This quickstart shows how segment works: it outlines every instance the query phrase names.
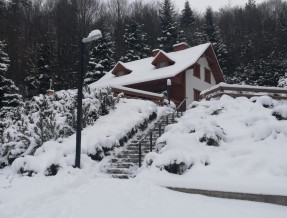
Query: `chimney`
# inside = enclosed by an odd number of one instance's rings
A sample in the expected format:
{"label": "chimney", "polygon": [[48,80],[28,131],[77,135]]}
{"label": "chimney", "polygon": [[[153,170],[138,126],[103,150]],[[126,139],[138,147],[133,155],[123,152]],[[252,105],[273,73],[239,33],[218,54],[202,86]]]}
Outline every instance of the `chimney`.
{"label": "chimney", "polygon": [[159,53],[160,49],[154,49],[152,52],[152,56],[154,57]]}
{"label": "chimney", "polygon": [[181,43],[173,45],[174,52],[175,52],[179,51],[184,50],[190,47],[187,43],[183,42],[184,43]]}

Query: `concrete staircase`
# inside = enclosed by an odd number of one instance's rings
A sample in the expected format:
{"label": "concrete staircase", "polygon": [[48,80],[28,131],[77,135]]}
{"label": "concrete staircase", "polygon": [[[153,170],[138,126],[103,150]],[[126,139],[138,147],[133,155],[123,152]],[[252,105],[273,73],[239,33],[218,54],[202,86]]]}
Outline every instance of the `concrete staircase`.
{"label": "concrete staircase", "polygon": [[[183,114],[180,113],[173,113],[175,114],[164,115],[154,124],[148,127],[148,128],[142,135],[136,136],[134,140],[132,140],[129,144],[125,146],[124,150],[114,157],[106,166],[106,173],[110,174],[114,178],[120,178],[124,179],[133,178],[139,168],[139,145],[141,142],[141,163],[142,163],[146,154],[153,150],[154,150],[156,141],[164,131],[165,127],[170,124],[176,122],[178,118]],[[150,132],[152,132],[152,149],[151,147],[150,138],[151,140]]]}

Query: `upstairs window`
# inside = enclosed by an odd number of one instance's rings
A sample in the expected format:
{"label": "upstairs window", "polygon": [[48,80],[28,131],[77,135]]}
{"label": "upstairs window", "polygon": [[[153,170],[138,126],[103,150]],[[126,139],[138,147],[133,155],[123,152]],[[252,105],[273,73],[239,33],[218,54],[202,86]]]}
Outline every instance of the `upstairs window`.
{"label": "upstairs window", "polygon": [[195,77],[199,78],[200,79],[201,78],[200,73],[200,65],[196,64],[195,63],[193,70],[194,70],[193,75]]}
{"label": "upstairs window", "polygon": [[118,78],[120,76],[122,76],[124,75],[123,71],[119,71],[117,74]]}
{"label": "upstairs window", "polygon": [[162,68],[166,66],[166,63],[164,62],[160,62],[159,64],[159,68]]}
{"label": "upstairs window", "polygon": [[205,82],[212,84],[211,83],[211,71],[205,68]]}

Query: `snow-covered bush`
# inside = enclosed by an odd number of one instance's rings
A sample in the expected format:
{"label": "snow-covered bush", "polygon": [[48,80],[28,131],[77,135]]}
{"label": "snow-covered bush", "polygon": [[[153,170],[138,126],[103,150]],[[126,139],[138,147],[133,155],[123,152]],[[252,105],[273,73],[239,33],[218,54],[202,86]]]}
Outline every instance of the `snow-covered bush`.
{"label": "snow-covered bush", "polygon": [[[11,164],[17,157],[28,155],[34,155],[36,149],[43,145],[44,142],[51,140],[56,140],[60,142],[65,138],[73,134],[76,129],[76,112],[77,95],[76,91],[60,91],[51,96],[41,95],[33,98],[32,100],[25,102],[24,106],[20,106],[6,114],[0,121],[0,132],[1,136],[0,145],[0,166],[3,167]],[[118,99],[114,97],[110,89],[94,90],[86,89],[83,93],[83,117],[82,128],[92,124],[101,116],[107,114],[110,109],[114,107]]]}
{"label": "snow-covered bush", "polygon": [[[149,101],[130,99],[120,99],[114,110],[110,110],[109,115],[99,117],[93,125],[87,127],[82,131],[81,150],[81,168],[96,167],[99,161],[108,155],[114,154],[122,144],[123,140],[127,140],[143,128],[145,128],[146,123],[155,118],[158,109],[155,103]],[[60,170],[65,170],[69,171],[73,166],[75,161],[76,133],[68,137],[55,141],[51,140],[46,142],[41,146],[35,150],[34,155],[30,154],[22,155],[13,162],[11,167],[14,172],[29,176],[32,176],[36,174],[49,176],[50,175],[55,175]]]}
{"label": "snow-covered bush", "polygon": [[279,106],[274,108],[272,112],[272,115],[276,117],[278,121],[279,120],[287,120],[287,105],[279,105]]}
{"label": "snow-covered bush", "polygon": [[287,102],[275,100],[268,96],[256,97],[249,99],[241,97],[235,99],[229,96],[224,95],[220,99],[208,101],[194,102],[190,105],[184,115],[180,118],[178,123],[169,125],[165,129],[165,133],[156,141],[156,152],[149,153],[144,160],[144,167],[143,172],[147,173],[160,170],[175,174],[194,175],[204,176],[215,175],[220,177],[223,175],[234,175],[238,176],[244,174],[253,175],[260,174],[268,176],[286,176],[287,169],[286,164],[287,146]]}

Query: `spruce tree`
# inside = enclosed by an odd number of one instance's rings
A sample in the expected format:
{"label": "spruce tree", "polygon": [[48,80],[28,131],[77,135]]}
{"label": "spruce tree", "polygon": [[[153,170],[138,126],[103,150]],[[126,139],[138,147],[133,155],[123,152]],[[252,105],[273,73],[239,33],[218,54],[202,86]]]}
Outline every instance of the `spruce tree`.
{"label": "spruce tree", "polygon": [[52,45],[46,42],[45,44],[41,43],[37,44],[32,48],[29,56],[31,57],[28,64],[30,69],[27,71],[27,75],[28,75],[25,79],[25,85],[28,91],[28,97],[31,97],[35,95],[41,94],[45,94],[46,92],[49,88],[50,79],[52,79],[52,71],[53,65],[52,61],[53,57]]}
{"label": "spruce tree", "polygon": [[103,76],[105,75],[105,73],[111,70],[115,63],[115,61],[113,57],[114,55],[114,43],[110,34],[108,33],[107,33],[100,39],[94,42],[95,44],[90,54],[90,56],[87,74],[86,75],[84,81],[85,84],[90,84],[98,80]]}
{"label": "spruce tree", "polygon": [[215,22],[213,12],[211,8],[210,7],[206,9],[205,18],[205,25],[204,27],[207,40],[211,42],[216,54],[218,60],[222,70],[224,74],[228,76],[228,64],[227,62],[228,54],[226,45],[224,44],[220,34],[219,28]]}
{"label": "spruce tree", "polygon": [[6,113],[10,111],[14,108],[18,106],[22,105],[22,97],[18,94],[19,90],[15,85],[13,81],[4,77],[0,75],[0,117],[3,117]]}
{"label": "spruce tree", "polygon": [[187,1],[186,0],[184,9],[182,11],[180,18],[180,32],[179,41],[182,42],[187,42],[190,44],[191,44],[194,38],[195,32],[194,28],[195,26],[195,18],[190,6],[189,1]]}
{"label": "spruce tree", "polygon": [[178,43],[178,35],[179,37],[178,25],[175,21],[175,15],[174,6],[171,2],[171,0],[163,0],[160,11],[161,27],[161,37],[158,38],[158,40],[160,48],[167,52],[169,52],[173,50],[173,45],[177,43]]}
{"label": "spruce tree", "polygon": [[126,24],[124,37],[126,50],[126,55],[120,59],[124,62],[128,62],[148,57],[150,53],[150,48],[147,44],[147,37],[146,33],[144,33],[142,29],[143,26],[132,19]]}
{"label": "spruce tree", "polygon": [[9,66],[10,61],[8,56],[6,52],[5,51],[5,46],[6,46],[4,42],[2,41],[0,41],[0,75],[5,76],[6,76],[7,71]]}

